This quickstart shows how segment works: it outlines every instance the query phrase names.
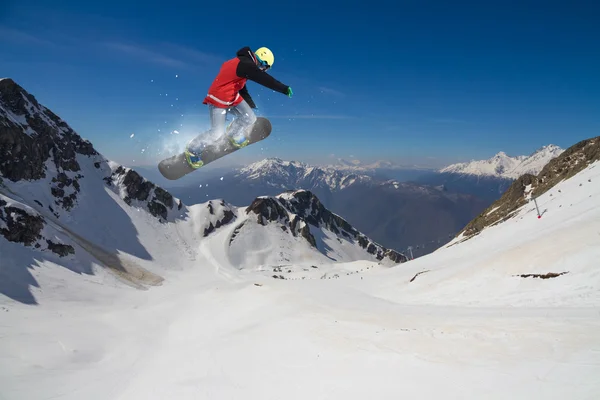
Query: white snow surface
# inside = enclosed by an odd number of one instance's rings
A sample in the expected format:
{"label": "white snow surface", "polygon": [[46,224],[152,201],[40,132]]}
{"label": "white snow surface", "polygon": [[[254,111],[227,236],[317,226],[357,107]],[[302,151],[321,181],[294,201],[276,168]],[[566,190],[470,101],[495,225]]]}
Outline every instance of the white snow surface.
{"label": "white snow surface", "polygon": [[[92,266],[85,275],[64,267],[62,258],[45,259],[24,246],[0,240],[0,272],[7,267],[5,255],[20,260],[31,274],[30,288],[37,304],[26,304],[0,295],[0,399],[28,399],[365,399],[600,399],[600,241],[600,162],[595,164],[536,199],[544,216],[538,220],[534,204],[528,203],[512,218],[466,241],[457,240],[431,254],[389,269],[369,260],[296,266],[292,272],[276,272],[287,279],[275,279],[258,268],[238,268],[235,258],[244,258],[244,245],[234,255],[226,251],[235,223],[228,224],[204,238],[202,234],[208,221],[222,209],[211,213],[207,203],[184,208],[165,225],[144,211],[125,205],[117,194],[107,189],[89,196],[111,196],[121,210],[89,209],[72,218],[77,232],[164,278],[160,285],[139,289],[126,284],[91,257],[76,260]],[[523,278],[515,275],[569,272],[553,279]],[[247,243],[248,258],[256,257],[258,243]]]}
{"label": "white snow surface", "polygon": [[552,144],[542,147],[529,156],[520,156],[512,157],[503,152],[498,153],[490,159],[484,160],[453,164],[441,169],[439,172],[444,173],[452,173],[483,176],[491,176],[512,179],[517,179],[522,175],[527,173],[537,175],[549,161],[558,156],[565,150]]}

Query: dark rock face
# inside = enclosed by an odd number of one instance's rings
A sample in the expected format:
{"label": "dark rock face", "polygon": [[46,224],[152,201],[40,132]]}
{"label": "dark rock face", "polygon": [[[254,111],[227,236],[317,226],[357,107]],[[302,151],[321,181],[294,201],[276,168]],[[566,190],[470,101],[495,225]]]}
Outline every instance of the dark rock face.
{"label": "dark rock face", "polygon": [[280,196],[280,199],[287,209],[296,214],[309,224],[318,227],[323,225],[329,230],[337,234],[347,238],[356,240],[362,248],[363,248],[370,254],[376,255],[378,260],[388,258],[398,263],[407,261],[407,257],[391,249],[387,249],[380,245],[373,242],[363,234],[353,227],[344,219],[327,209],[312,192],[305,190],[291,192],[292,198],[287,198]]}
{"label": "dark rock face", "polygon": [[[388,258],[396,263],[407,262],[406,256],[393,250],[385,248],[375,243],[350,225],[346,220],[328,210],[311,191],[301,190],[286,193],[276,197],[259,197],[246,209],[246,213],[256,213],[258,224],[265,225],[272,222],[280,222],[284,231],[289,231],[295,236],[300,236],[306,239],[312,247],[317,247],[316,240],[310,230],[310,226],[323,227],[338,235],[355,241],[370,254],[375,255],[378,260]],[[290,213],[294,215],[290,220]]]}
{"label": "dark rock face", "polygon": [[[50,177],[50,192],[56,200],[52,206],[47,206],[58,219],[60,215],[56,206],[68,211],[75,207],[81,187],[79,180],[83,178],[77,156],[100,156],[89,141],[83,139],[62,120],[51,111],[42,105],[30,94],[12,80],[6,79],[0,81],[0,146],[0,175],[9,180],[15,182],[22,180],[36,180]],[[103,179],[108,185],[112,185],[112,180],[121,177],[127,193],[124,201],[130,205],[133,199],[147,203],[148,210],[152,215],[167,220],[168,210],[174,207],[173,197],[163,189],[146,180],[134,171],[119,167],[111,176]],[[97,159],[89,159],[96,169],[101,169],[102,163]],[[53,166],[51,176],[46,176],[50,173],[47,167],[48,162]],[[179,202],[178,209],[183,207]]]}
{"label": "dark rock face", "polygon": [[600,137],[595,137],[577,143],[566,150],[547,164],[537,176],[526,174],[517,179],[513,183],[498,201],[494,202],[491,206],[470,222],[465,227],[459,234],[463,234],[466,239],[478,234],[487,227],[501,223],[513,217],[515,212],[528,202],[526,189],[529,185],[531,192],[531,196],[535,198],[546,192],[560,182],[577,174],[591,163],[600,159]]}
{"label": "dark rock face", "polygon": [[[83,139],[65,122],[44,106],[11,79],[2,79],[0,85],[0,175],[13,182],[51,178],[50,192],[56,199],[54,204],[68,211],[75,206],[80,189],[79,180],[84,176],[80,173],[81,167],[77,160],[77,155],[97,156],[98,154],[89,141]],[[53,172],[49,172],[48,164],[52,165]]]}
{"label": "dark rock face", "polygon": [[262,197],[256,199],[246,210],[246,214],[251,212],[257,215],[257,222],[261,225],[265,226],[271,222],[280,222],[285,229],[290,231],[293,236],[300,236],[304,238],[314,247],[316,247],[316,241],[305,221],[298,216],[297,216],[290,220],[289,212],[286,209],[280,200],[270,197]]}
{"label": "dark rock face", "polygon": [[[149,212],[154,216],[166,221],[168,216],[168,210],[174,208],[174,200],[171,194],[139,175],[136,171],[122,167],[118,167],[110,177],[103,178],[109,186],[116,180],[120,179],[126,190],[127,195],[125,196],[124,200],[128,205],[132,205],[132,200],[136,200],[142,202],[146,202]],[[182,205],[180,202],[177,209],[181,209]]]}
{"label": "dark rock face", "polygon": [[7,203],[0,199],[0,220],[4,221],[6,228],[0,229],[0,233],[9,241],[14,242],[21,243],[27,246],[31,246],[41,237],[40,233],[44,226],[44,217],[31,215],[22,209],[10,206],[6,207]]}
{"label": "dark rock face", "polygon": [[220,208],[217,210],[214,209],[217,208],[213,205],[213,201],[210,201],[207,206],[210,214],[216,216],[216,221],[211,221],[208,226],[204,229],[203,236],[206,237],[212,233],[217,229],[227,224],[228,224],[236,218],[235,214],[225,202],[223,201],[220,202]]}
{"label": "dark rock face", "polygon": [[74,248],[70,245],[59,244],[55,243],[50,240],[46,240],[48,247],[48,249],[62,257],[75,254]]}
{"label": "dark rock face", "polygon": [[246,209],[246,213],[252,212],[257,214],[257,222],[264,226],[269,222],[281,220],[283,222],[289,225],[290,222],[287,210],[283,206],[278,200],[270,197],[258,198]]}
{"label": "dark rock face", "polygon": [[76,155],[80,154],[89,156],[98,154],[89,141],[84,140],[71,129],[66,123],[48,109],[38,103],[34,97],[10,79],[0,80],[0,102],[5,110],[0,109],[0,166],[0,172],[5,178],[14,182],[22,180],[36,180],[46,177],[46,161],[51,160],[59,171],[80,171],[80,167],[76,159]]}
{"label": "dark rock face", "polygon": [[[6,201],[0,199],[0,219],[6,227],[0,229],[0,234],[5,237],[8,241],[22,244],[26,246],[33,246],[37,248],[41,247],[39,242],[43,239],[41,232],[46,223],[43,217],[39,215],[31,215],[26,210],[12,206],[7,206]],[[46,239],[48,249],[62,257],[75,253],[74,248],[70,245],[58,244]]]}

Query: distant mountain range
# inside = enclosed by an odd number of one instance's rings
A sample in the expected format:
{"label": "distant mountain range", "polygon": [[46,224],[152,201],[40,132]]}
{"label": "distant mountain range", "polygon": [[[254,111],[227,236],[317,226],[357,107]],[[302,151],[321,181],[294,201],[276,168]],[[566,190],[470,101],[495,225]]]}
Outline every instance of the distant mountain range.
{"label": "distant mountain range", "polygon": [[371,172],[375,172],[379,170],[406,170],[429,171],[433,168],[412,164],[400,164],[392,161],[380,160],[369,163],[365,163],[357,159],[346,160],[341,158],[336,160],[337,162],[327,166],[330,168],[345,170],[349,170]]}
{"label": "distant mountain range", "polygon": [[274,196],[286,190],[308,190],[315,194],[326,207],[352,223],[356,228],[384,246],[401,250],[413,245],[414,256],[426,254],[446,242],[491,203],[471,195],[451,192],[439,187],[378,177],[354,168],[340,168],[336,166],[315,166],[296,161],[289,161],[276,158],[268,158],[222,175],[209,178],[196,185],[170,188],[170,192],[187,203],[192,204],[211,198],[221,198],[229,203],[240,206],[251,203],[254,198],[265,195]]}
{"label": "distant mountain range", "polygon": [[486,160],[480,160],[454,164],[450,165],[439,170],[422,174],[413,179],[418,183],[444,187],[448,190],[471,194],[491,203],[499,199],[502,194],[508,189],[515,179],[524,174],[537,174],[550,161],[562,153],[564,150],[554,145],[547,145],[527,156],[523,155],[512,157],[503,152],[499,152],[494,156]]}
{"label": "distant mountain range", "polygon": [[242,205],[261,195],[275,195],[285,190],[305,189],[314,192],[327,207],[350,221],[360,230],[385,246],[399,248],[412,245],[416,255],[426,254],[444,243],[476,215],[500,197],[518,176],[525,174],[537,174],[550,161],[562,153],[563,149],[553,145],[547,145],[527,156],[510,157],[502,151],[490,159],[450,165],[439,170],[429,169],[414,165],[407,166],[387,161],[364,163],[356,159],[347,160],[339,159],[335,163],[324,166],[311,165],[301,162],[270,158],[215,176],[207,175],[201,184],[184,187],[171,187],[171,192],[188,203],[204,201],[208,198],[222,198],[233,204]]}
{"label": "distant mountain range", "polygon": [[441,169],[439,173],[447,173],[462,174],[480,176],[489,176],[508,179],[516,179],[525,174],[538,174],[548,162],[560,155],[564,150],[558,146],[550,144],[539,149],[528,156],[519,156],[513,157],[509,156],[504,152],[500,152],[489,159],[484,160],[453,164]]}

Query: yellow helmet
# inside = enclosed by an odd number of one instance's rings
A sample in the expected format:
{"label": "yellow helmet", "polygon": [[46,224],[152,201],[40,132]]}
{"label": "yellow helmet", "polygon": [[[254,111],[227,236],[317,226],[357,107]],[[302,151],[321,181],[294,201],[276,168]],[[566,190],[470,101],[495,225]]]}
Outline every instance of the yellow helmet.
{"label": "yellow helmet", "polygon": [[273,66],[274,60],[274,56],[270,49],[269,49],[265,47],[262,47],[255,51],[255,53],[260,59],[268,64],[269,68]]}

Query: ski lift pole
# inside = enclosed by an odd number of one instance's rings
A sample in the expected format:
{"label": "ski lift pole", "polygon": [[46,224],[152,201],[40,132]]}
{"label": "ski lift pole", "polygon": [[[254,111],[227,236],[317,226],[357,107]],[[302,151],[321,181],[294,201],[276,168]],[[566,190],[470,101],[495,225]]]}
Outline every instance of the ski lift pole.
{"label": "ski lift pole", "polygon": [[533,197],[533,199],[536,209],[538,215],[538,219],[542,218],[541,217],[541,216],[537,202],[535,197]]}

